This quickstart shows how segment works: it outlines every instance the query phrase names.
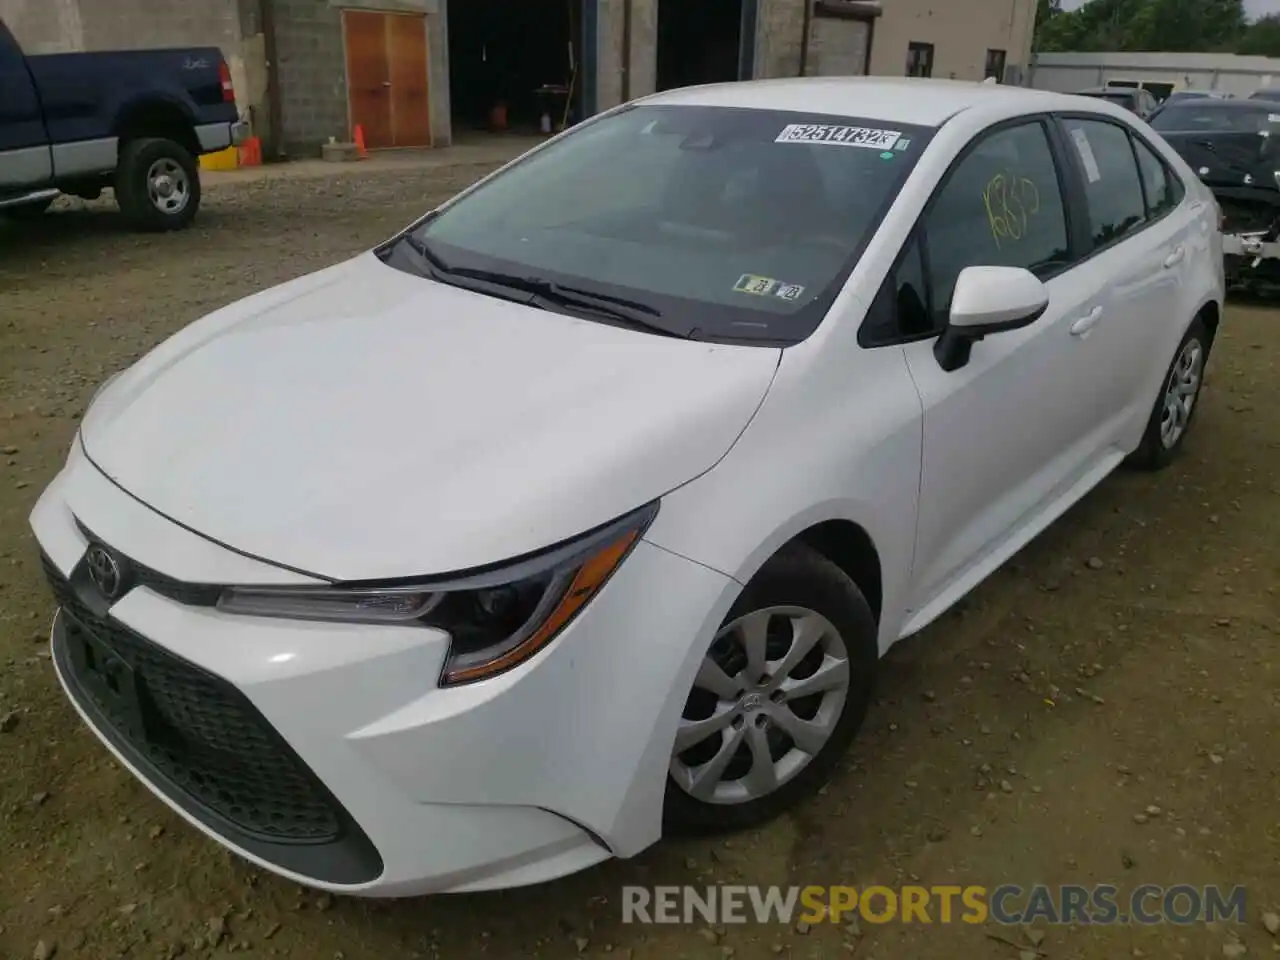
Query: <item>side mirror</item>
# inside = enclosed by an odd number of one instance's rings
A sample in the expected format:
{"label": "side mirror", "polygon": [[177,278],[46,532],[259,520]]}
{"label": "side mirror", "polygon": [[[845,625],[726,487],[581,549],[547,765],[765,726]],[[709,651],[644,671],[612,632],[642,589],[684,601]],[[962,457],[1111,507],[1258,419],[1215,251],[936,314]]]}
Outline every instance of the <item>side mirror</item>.
{"label": "side mirror", "polygon": [[953,294],[948,325],[935,343],[934,352],[941,367],[948,372],[958,369],[968,362],[973,344],[987,336],[1028,326],[1045,313],[1049,303],[1049,294],[1044,284],[1029,271],[1021,268],[993,266],[977,266],[964,269],[958,277]]}

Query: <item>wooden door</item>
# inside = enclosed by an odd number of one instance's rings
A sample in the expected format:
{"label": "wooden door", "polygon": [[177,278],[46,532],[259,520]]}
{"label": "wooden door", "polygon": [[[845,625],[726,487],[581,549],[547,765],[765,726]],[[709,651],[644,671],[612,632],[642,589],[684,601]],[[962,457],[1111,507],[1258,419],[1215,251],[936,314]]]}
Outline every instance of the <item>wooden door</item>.
{"label": "wooden door", "polygon": [[395,145],[400,147],[427,146],[431,143],[429,116],[427,41],[425,15],[388,14],[387,19],[387,42],[390,68],[392,125]]}
{"label": "wooden door", "polygon": [[379,13],[344,11],[343,18],[346,42],[347,80],[351,124],[362,126],[367,147],[373,148],[394,146],[391,100],[391,80],[386,39],[386,15]]}

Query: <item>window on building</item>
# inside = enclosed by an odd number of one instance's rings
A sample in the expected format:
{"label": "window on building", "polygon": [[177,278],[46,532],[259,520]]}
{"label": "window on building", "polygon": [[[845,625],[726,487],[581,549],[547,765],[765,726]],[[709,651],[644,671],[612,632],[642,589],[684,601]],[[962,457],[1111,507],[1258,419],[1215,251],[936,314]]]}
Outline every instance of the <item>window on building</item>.
{"label": "window on building", "polygon": [[909,45],[906,64],[906,75],[912,77],[931,77],[933,73],[934,57],[934,44],[911,42]]}
{"label": "window on building", "polygon": [[986,55],[984,78],[993,78],[1000,82],[1004,82],[1007,56],[1007,51],[1000,49],[988,49]]}

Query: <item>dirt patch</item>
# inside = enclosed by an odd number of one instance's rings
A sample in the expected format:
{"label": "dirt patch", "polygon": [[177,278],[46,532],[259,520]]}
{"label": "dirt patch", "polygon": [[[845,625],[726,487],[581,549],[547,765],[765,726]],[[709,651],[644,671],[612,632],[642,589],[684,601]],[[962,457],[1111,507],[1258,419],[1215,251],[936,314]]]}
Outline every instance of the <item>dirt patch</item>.
{"label": "dirt patch", "polygon": [[[895,649],[885,662],[879,700],[843,773],[814,803],[761,831],[715,842],[660,845],[639,858],[524,891],[390,903],[334,901],[255,871],[187,827],[113,762],[66,705],[54,681],[44,640],[51,608],[26,518],[38,492],[60,467],[82,409],[97,383],[188,322],[232,300],[342,259],[374,244],[491,168],[479,164],[328,178],[286,178],[211,187],[196,228],[168,238],[128,234],[109,205],[74,203],[23,229],[0,225],[0,690],[0,957],[26,958],[55,947],[58,957],[284,956],[311,960],[419,957],[833,958],[1014,958],[1019,950],[988,938],[990,926],[732,927],[723,930],[622,926],[618,891],[623,883],[887,884],[1180,883],[1247,886],[1249,923],[1237,931],[1251,957],[1274,953],[1259,914],[1280,904],[1280,665],[1280,411],[1276,391],[1280,313],[1249,305],[1228,311],[1186,457],[1160,476],[1119,472],[941,622]],[[1038,949],[1049,958],[1218,957],[1232,941],[1226,927],[1077,927],[1051,929]]]}

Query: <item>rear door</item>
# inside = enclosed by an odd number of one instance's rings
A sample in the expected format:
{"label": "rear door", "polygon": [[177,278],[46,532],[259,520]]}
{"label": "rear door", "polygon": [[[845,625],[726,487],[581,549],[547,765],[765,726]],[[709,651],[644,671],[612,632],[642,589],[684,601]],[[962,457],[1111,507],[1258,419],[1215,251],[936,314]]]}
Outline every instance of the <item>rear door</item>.
{"label": "rear door", "polygon": [[52,163],[40,100],[21,50],[4,23],[0,21],[0,189],[33,186],[46,182],[52,176]]}
{"label": "rear door", "polygon": [[1180,319],[1182,282],[1190,253],[1194,213],[1183,204],[1178,180],[1167,176],[1163,162],[1127,125],[1109,118],[1077,115],[1060,117],[1067,143],[1078,205],[1084,208],[1089,254],[1077,272],[1101,288],[1093,316],[1071,330],[1078,355],[1085,359],[1079,401],[1097,427],[1097,455],[1128,451],[1137,442],[1136,427],[1145,422],[1154,398],[1146,394],[1151,371],[1169,361],[1152,347],[1166,342],[1162,332]]}

